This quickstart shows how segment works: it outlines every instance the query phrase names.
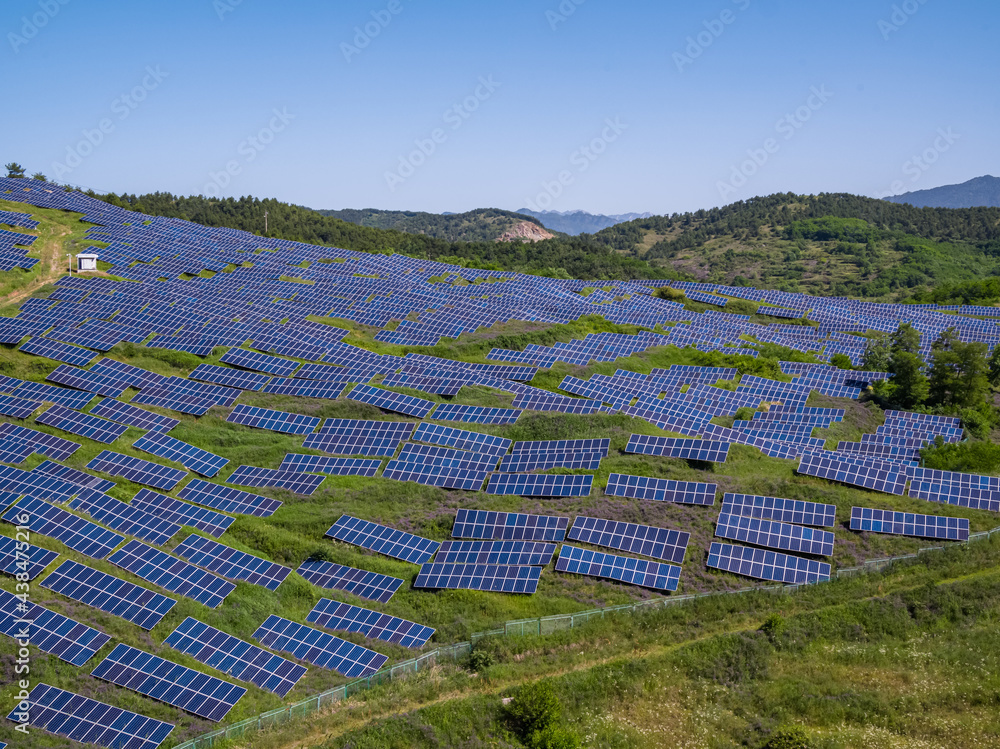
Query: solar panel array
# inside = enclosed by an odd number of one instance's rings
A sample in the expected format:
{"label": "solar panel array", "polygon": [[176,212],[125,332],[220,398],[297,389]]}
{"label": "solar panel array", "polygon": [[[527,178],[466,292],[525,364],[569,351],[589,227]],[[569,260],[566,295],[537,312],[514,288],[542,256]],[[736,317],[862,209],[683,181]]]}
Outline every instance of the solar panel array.
{"label": "solar panel array", "polygon": [[223,719],[248,690],[244,687],[238,686],[143,651],[121,642],[92,672],[93,677],[124,687],[209,720],[217,722]]}
{"label": "solar panel array", "polygon": [[32,400],[16,397],[9,395],[0,395],[0,415],[8,416],[19,419],[26,419],[32,415],[42,404],[42,400]]}
{"label": "solar panel array", "polygon": [[198,529],[218,539],[234,521],[232,517],[167,496],[143,488],[133,498],[130,505],[168,521]]}
{"label": "solar panel array", "polygon": [[452,534],[454,538],[491,539],[558,542],[564,539],[569,523],[569,517],[551,516],[463,509],[459,509],[456,514],[456,518]]}
{"label": "solar panel array", "polygon": [[133,540],[109,556],[108,561],[134,574],[171,592],[191,598],[211,608],[217,608],[235,588],[234,584],[224,580],[159,550],[153,548],[139,541]]}
{"label": "solar panel array", "polygon": [[492,408],[477,406],[444,403],[437,406],[430,417],[435,420],[457,422],[502,425],[515,423],[523,412],[520,408]]}
{"label": "solar panel array", "polygon": [[334,670],[347,678],[360,678],[377,672],[388,660],[386,656],[315,629],[271,614],[252,636],[267,647],[291,653],[297,658],[317,666]]}
{"label": "solar panel array", "polygon": [[435,557],[435,562],[453,564],[483,564],[525,566],[546,566],[550,563],[556,547],[555,543],[527,541],[497,540],[480,541],[444,541]]}
{"label": "solar panel array", "polygon": [[754,495],[726,493],[723,498],[722,512],[732,515],[774,520],[801,525],[824,527],[831,527],[835,526],[836,505]]}
{"label": "solar panel array", "polygon": [[885,465],[866,465],[850,463],[844,460],[815,455],[804,455],[797,469],[798,473],[815,476],[891,494],[903,495],[907,478],[898,469],[890,468]]}
{"label": "solar panel array", "polygon": [[965,541],[969,536],[969,519],[900,512],[872,508],[852,507],[851,522],[851,529],[857,531],[867,531],[878,533],[950,540]]}
{"label": "solar panel array", "polygon": [[660,437],[638,434],[633,434],[630,438],[624,452],[711,462],[725,462],[728,456],[730,443],[703,439],[689,439]]}
{"label": "solar panel array", "polygon": [[125,538],[94,523],[32,496],[24,496],[4,513],[3,520],[15,525],[28,527],[30,532],[57,539],[73,550],[96,559],[102,559],[108,556]]}
{"label": "solar panel array", "polygon": [[165,520],[97,491],[86,489],[70,502],[69,507],[78,512],[85,513],[105,525],[115,530],[150,542],[157,545],[163,545],[173,537],[180,529],[180,525]]}
{"label": "solar panel array", "polygon": [[387,411],[404,414],[418,418],[424,418],[429,414],[436,404],[430,401],[361,384],[354,387],[346,396],[351,400],[366,403]]}
{"label": "solar panel array", "polygon": [[368,600],[386,603],[403,583],[401,579],[320,560],[305,560],[298,569],[297,573],[314,585],[325,589],[340,590]]}
{"label": "solar panel array", "polygon": [[30,601],[25,604],[19,597],[0,589],[0,633],[16,639],[24,639],[33,646],[44,652],[49,653],[75,666],[82,666],[102,648],[112,638],[108,635]]}
{"label": "solar panel array", "polygon": [[[56,552],[46,549],[6,536],[0,536],[0,571],[11,576],[17,576],[20,581],[29,581],[34,579],[43,572],[46,567],[60,555]],[[3,502],[7,501],[9,495],[2,495]]]}
{"label": "solar panel array", "polygon": [[678,586],[681,568],[675,565],[621,556],[585,549],[567,544],[562,545],[555,567],[556,571],[586,575],[663,591],[675,591]]}
{"label": "solar panel array", "polygon": [[517,566],[482,564],[462,564],[424,563],[413,584],[413,588],[475,590],[505,593],[532,594],[536,592],[542,568],[535,566]]}
{"label": "solar panel array", "polygon": [[130,456],[120,454],[105,450],[87,464],[88,469],[97,471],[124,478],[135,483],[142,484],[167,491],[173,490],[179,482],[187,476],[187,472]]}
{"label": "solar panel array", "polygon": [[285,489],[294,493],[308,496],[314,493],[326,477],[292,470],[273,469],[243,465],[237,468],[229,477],[225,479],[227,483],[251,487],[271,487]]}
{"label": "solar panel array", "polygon": [[773,551],[713,542],[710,547],[707,566],[747,577],[788,584],[814,583],[830,579],[831,565],[827,563]]}
{"label": "solar panel array", "polygon": [[416,564],[422,564],[429,560],[437,550],[441,543],[348,515],[344,515],[327,531],[326,535],[340,541],[365,548],[392,557]]}
{"label": "solar panel array", "polygon": [[516,474],[506,473],[496,473],[491,476],[486,490],[488,494],[551,497],[573,497],[589,495],[593,481],[593,476],[585,475]]}
{"label": "solar panel array", "polygon": [[58,404],[55,404],[36,418],[36,422],[91,439],[105,444],[109,444],[119,438],[127,431],[128,427],[124,425],[72,410]]}
{"label": "solar panel array", "polygon": [[278,468],[283,471],[315,472],[338,476],[355,476],[374,477],[381,466],[381,461],[376,459],[348,458],[320,456],[302,454],[288,453]]}
{"label": "solar panel array", "polygon": [[79,369],[65,364],[58,367],[46,376],[46,380],[103,396],[114,398],[120,397],[129,385],[118,380],[111,376],[88,370]]}
{"label": "solar panel array", "polygon": [[832,556],[835,536],[832,532],[771,520],[727,514],[724,510],[717,519],[716,536],[753,545],[799,553],[822,556]]}
{"label": "solar panel array", "polygon": [[644,525],[583,516],[578,516],[569,530],[567,539],[643,555],[679,564],[683,562],[690,536],[688,532],[676,531]]}
{"label": "solar panel array", "polygon": [[193,479],[177,493],[180,498],[224,512],[250,515],[258,517],[269,517],[282,505],[280,501],[198,479]]}
{"label": "solar panel array", "polygon": [[36,430],[7,422],[3,422],[0,426],[0,440],[26,443],[32,446],[35,451],[54,460],[65,460],[70,457],[80,448],[80,444],[69,440]]}
{"label": "solar panel array", "polygon": [[230,460],[226,459],[162,433],[151,432],[136,440],[132,447],[157,456],[180,463],[190,470],[201,475],[209,477],[215,476]]}
{"label": "solar panel array", "polygon": [[717,489],[716,484],[661,479],[614,473],[609,475],[605,493],[612,496],[698,505],[714,505]]}
{"label": "solar panel array", "polygon": [[100,492],[104,492],[114,487],[115,483],[109,480],[94,476],[83,471],[51,461],[46,461],[33,469],[33,473],[40,473],[86,488]]}
{"label": "solar panel array", "polygon": [[307,616],[307,621],[329,629],[357,633],[369,638],[381,640],[411,648],[422,648],[434,634],[435,629],[403,619],[360,607],[323,598],[320,600]]}
{"label": "solar panel array", "polygon": [[505,454],[512,444],[511,440],[486,434],[423,422],[418,426],[411,439],[416,442],[421,442],[448,447],[460,450],[465,450],[484,455],[493,455],[497,456]]}
{"label": "solar panel array", "polygon": [[193,534],[174,549],[174,553],[196,565],[228,579],[238,580],[262,586],[269,590],[275,590],[293,570],[272,562],[232,548],[198,535]]}
{"label": "solar panel array", "polygon": [[289,434],[307,434],[314,431],[321,421],[319,417],[307,416],[262,408],[243,405],[237,405],[227,418],[227,422]]}
{"label": "solar panel array", "polygon": [[91,414],[122,424],[153,432],[168,432],[179,424],[179,420],[158,414],[109,398],[105,398],[90,411]]}
{"label": "solar panel array", "polygon": [[57,361],[76,366],[87,366],[97,355],[83,348],[36,336],[20,346],[18,350],[24,353],[40,356]]}

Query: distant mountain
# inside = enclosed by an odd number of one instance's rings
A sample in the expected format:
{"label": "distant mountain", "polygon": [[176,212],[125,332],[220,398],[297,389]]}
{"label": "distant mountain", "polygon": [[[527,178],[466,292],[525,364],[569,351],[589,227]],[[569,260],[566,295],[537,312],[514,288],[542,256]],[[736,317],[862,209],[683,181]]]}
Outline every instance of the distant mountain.
{"label": "distant mountain", "polygon": [[984,207],[1000,207],[1000,178],[986,176],[975,178],[963,183],[916,191],[886,198],[889,202],[909,204],[918,207],[959,208]]}
{"label": "distant mountain", "polygon": [[390,211],[373,209],[317,210],[320,215],[339,219],[356,225],[423,235],[452,242],[513,241],[539,241],[556,236],[545,228],[539,220],[509,211],[490,208],[458,213],[439,214],[407,211]]}
{"label": "distant mountain", "polygon": [[544,226],[552,230],[575,236],[584,233],[592,234],[620,223],[651,217],[651,213],[630,213],[614,215],[596,215],[581,211],[562,212],[556,211],[533,211],[523,207],[516,213],[529,216],[541,221]]}

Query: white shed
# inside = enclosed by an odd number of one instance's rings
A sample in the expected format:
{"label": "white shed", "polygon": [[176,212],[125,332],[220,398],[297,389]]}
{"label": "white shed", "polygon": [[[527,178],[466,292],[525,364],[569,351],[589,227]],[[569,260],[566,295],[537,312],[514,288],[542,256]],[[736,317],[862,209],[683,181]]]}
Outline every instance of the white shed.
{"label": "white shed", "polygon": [[90,271],[94,271],[98,270],[97,263],[99,256],[95,254],[87,253],[81,253],[76,255],[78,268],[78,272]]}

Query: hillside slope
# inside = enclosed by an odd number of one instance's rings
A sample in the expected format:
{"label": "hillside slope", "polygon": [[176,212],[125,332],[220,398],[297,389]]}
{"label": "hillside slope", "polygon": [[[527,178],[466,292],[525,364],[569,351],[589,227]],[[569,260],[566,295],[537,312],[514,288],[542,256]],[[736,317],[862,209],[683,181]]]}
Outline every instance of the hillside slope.
{"label": "hillside slope", "polygon": [[886,198],[890,202],[922,207],[960,208],[977,207],[1000,207],[1000,178],[987,175],[959,184],[950,185],[910,192]]}
{"label": "hillside slope", "polygon": [[[362,226],[419,234],[452,242],[470,242],[511,241],[519,226],[526,223],[533,225],[534,241],[553,238],[555,234],[545,229],[539,220],[513,212],[496,209],[479,209],[457,214],[438,214],[423,212],[389,211],[370,208],[366,209],[316,210],[320,215],[335,218]],[[520,229],[525,237],[530,233]]]}

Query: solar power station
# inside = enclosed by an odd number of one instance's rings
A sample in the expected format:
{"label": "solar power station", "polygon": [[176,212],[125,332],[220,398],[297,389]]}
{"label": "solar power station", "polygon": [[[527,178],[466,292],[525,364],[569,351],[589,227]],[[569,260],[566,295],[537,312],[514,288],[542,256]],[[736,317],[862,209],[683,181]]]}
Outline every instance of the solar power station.
{"label": "solar power station", "polygon": [[545,516],[528,514],[458,509],[452,535],[456,538],[522,540],[559,542],[564,539],[570,518],[557,516]]}
{"label": "solar power station", "polygon": [[621,556],[585,549],[568,544],[562,544],[556,564],[556,571],[586,575],[663,591],[675,591],[678,586],[681,568],[675,565]]}
{"label": "solar power station", "polygon": [[108,557],[108,561],[138,576],[171,592],[191,598],[211,608],[217,608],[235,588],[234,584],[217,577],[175,557],[138,541],[132,540]]}
{"label": "solar power station", "polygon": [[15,639],[25,639],[33,646],[44,652],[52,654],[75,666],[82,666],[102,648],[112,638],[108,635],[34,603],[23,604],[20,598],[0,589],[0,633]]}
{"label": "solar power station", "polygon": [[254,635],[254,638],[269,648],[290,653],[299,659],[320,667],[333,670],[345,677],[358,678],[377,672],[389,660],[386,656],[313,628],[271,614]]}
{"label": "solar power station", "polygon": [[384,603],[388,602],[392,596],[403,584],[403,580],[385,575],[319,560],[306,560],[296,571],[305,579],[318,587],[331,590],[340,590],[368,600]]}
{"label": "solar power station", "polygon": [[612,496],[699,505],[714,505],[718,485],[703,483],[660,479],[613,473],[609,475],[605,493]]}
{"label": "solar power station", "polygon": [[830,579],[831,566],[827,563],[763,549],[757,549],[729,544],[713,542],[710,548],[707,564],[708,567],[762,580],[791,584],[813,583]]}
{"label": "solar power station", "polygon": [[851,515],[851,530],[947,540],[966,541],[969,536],[969,519],[899,512],[869,508],[853,507]]}
{"label": "solar power station", "polygon": [[288,568],[232,548],[198,535],[193,534],[173,550],[177,555],[200,567],[229,579],[242,581],[261,586],[273,591],[280,585],[292,570]]}
{"label": "solar power station", "polygon": [[327,531],[326,535],[339,541],[354,545],[414,564],[423,564],[429,560],[437,550],[440,543],[368,521],[344,515]]}
{"label": "solar power station", "polygon": [[307,617],[308,621],[330,630],[354,632],[369,638],[397,644],[410,648],[419,648],[425,645],[434,632],[432,628],[370,610],[324,598],[319,601]]}
{"label": "solar power station", "polygon": [[478,564],[425,563],[421,568],[413,584],[415,588],[479,590],[506,593],[532,594],[536,592],[542,568],[535,566],[522,566]]}

